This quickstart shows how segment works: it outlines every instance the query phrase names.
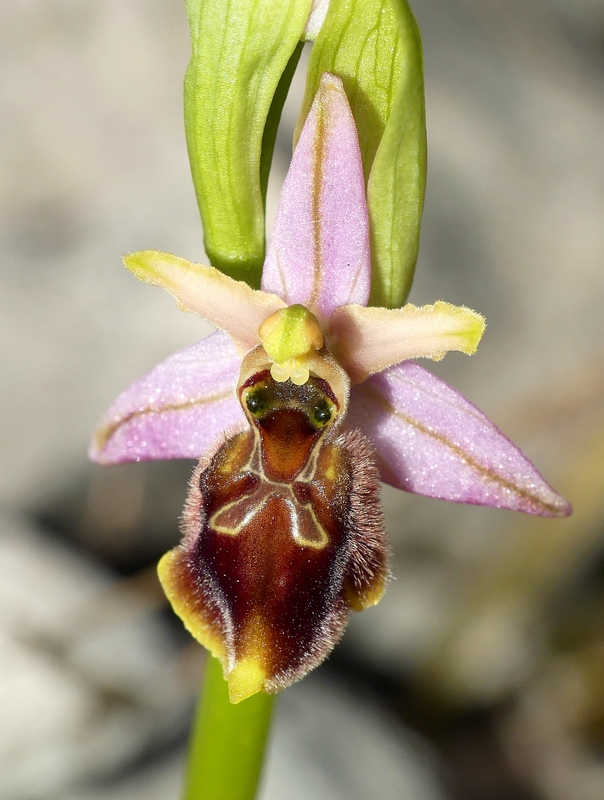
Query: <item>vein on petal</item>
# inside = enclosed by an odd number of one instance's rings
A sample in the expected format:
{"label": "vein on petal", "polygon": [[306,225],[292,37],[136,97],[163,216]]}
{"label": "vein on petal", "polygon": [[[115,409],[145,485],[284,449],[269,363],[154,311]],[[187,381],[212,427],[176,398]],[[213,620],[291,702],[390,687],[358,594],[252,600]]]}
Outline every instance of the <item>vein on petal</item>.
{"label": "vein on petal", "polygon": [[232,390],[228,390],[210,396],[162,406],[158,408],[149,407],[142,409],[137,409],[130,412],[118,420],[108,424],[101,429],[95,436],[95,443],[99,451],[103,450],[116,432],[120,428],[130,423],[132,420],[153,414],[162,414],[167,412],[184,410],[193,407],[220,401],[234,396]]}
{"label": "vein on petal", "polygon": [[308,303],[311,310],[315,307],[319,295],[321,276],[322,242],[321,217],[321,199],[326,156],[325,140],[327,123],[325,106],[324,102],[319,102],[317,110],[316,134],[313,143],[312,179],[311,188],[311,211],[313,242],[313,284]]}

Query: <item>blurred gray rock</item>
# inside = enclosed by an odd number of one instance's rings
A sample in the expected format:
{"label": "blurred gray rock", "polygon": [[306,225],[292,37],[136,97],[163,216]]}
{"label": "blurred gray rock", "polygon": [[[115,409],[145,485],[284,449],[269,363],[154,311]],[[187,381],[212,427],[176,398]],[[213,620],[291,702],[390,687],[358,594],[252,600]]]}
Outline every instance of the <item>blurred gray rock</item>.
{"label": "blurred gray rock", "polygon": [[[436,776],[433,756],[422,741],[399,725],[389,721],[365,698],[353,695],[314,675],[280,695],[259,800],[366,800],[370,797],[378,797],[382,800],[445,800],[446,796]],[[139,774],[105,788],[78,791],[60,800],[177,800],[180,794],[184,764],[183,756],[178,756],[154,765]]]}
{"label": "blurred gray rock", "polygon": [[148,598],[51,539],[21,519],[2,515],[0,519],[0,609],[0,636],[2,655],[0,662],[0,796],[5,800],[44,800],[59,796],[76,782],[113,774],[149,748],[169,741],[182,731],[183,719],[190,705],[192,688],[183,677],[173,640]]}

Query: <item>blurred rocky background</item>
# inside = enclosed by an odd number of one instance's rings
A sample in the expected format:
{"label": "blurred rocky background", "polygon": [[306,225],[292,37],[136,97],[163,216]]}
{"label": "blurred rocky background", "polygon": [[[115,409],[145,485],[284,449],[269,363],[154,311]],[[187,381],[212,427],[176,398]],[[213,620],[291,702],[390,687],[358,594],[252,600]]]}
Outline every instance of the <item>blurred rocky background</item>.
{"label": "blurred rocky background", "polygon": [[[475,358],[454,354],[433,368],[485,410],[531,457],[576,509],[568,520],[541,521],[506,512],[454,506],[385,489],[384,496],[394,551],[393,581],[382,605],[355,618],[329,663],[281,697],[263,799],[601,800],[604,795],[604,9],[602,0],[417,0],[413,5],[424,36],[430,169],[420,262],[411,299],[418,304],[441,299],[478,308],[490,324]],[[0,4],[0,642],[0,800],[177,800],[186,736],[204,657],[170,616],[153,571],[157,558],[178,540],[178,522],[191,463],[96,468],[86,461],[86,441],[99,416],[122,389],[172,351],[207,334],[205,322],[179,312],[169,295],[138,283],[120,266],[120,253],[151,247],[204,261],[199,219],[188,169],[181,115],[182,79],[190,50],[181,0],[26,0]],[[284,116],[269,199],[271,220],[286,166],[303,79],[300,75]]]}

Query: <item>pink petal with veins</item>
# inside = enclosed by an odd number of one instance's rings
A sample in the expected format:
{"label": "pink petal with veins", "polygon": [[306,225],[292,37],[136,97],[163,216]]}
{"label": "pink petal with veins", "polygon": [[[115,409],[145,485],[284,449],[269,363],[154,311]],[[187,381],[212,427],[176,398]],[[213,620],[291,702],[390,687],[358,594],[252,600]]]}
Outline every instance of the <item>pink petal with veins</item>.
{"label": "pink petal with veins", "polygon": [[446,500],[511,509],[548,517],[569,515],[571,506],[547,484],[533,465],[484,414],[443,381],[413,362],[405,362],[353,388],[347,425],[359,428],[372,439],[377,451],[383,481],[401,489]]}
{"label": "pink petal with veins", "polygon": [[180,458],[200,458],[225,440],[226,436],[243,429],[246,425],[245,417],[234,392],[240,366],[240,358],[231,339],[222,332],[218,332],[197,343],[174,353],[123,392],[103,417],[92,438],[89,453],[93,461],[105,464]]}
{"label": "pink petal with veins", "polygon": [[299,139],[283,189],[262,278],[262,290],[279,295],[288,304],[301,303],[325,322],[337,307],[352,303],[365,306],[368,300],[371,274],[368,219],[363,171],[355,123],[340,79],[327,73],[323,77]]}

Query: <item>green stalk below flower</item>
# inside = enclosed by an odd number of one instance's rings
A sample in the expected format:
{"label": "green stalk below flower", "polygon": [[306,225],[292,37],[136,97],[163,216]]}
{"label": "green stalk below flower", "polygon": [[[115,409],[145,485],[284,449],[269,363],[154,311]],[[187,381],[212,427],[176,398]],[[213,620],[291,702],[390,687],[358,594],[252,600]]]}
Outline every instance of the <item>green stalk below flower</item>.
{"label": "green stalk below flower", "polygon": [[228,695],[228,684],[223,678],[221,665],[217,659],[208,656],[203,685],[191,732],[185,788],[183,796],[184,800],[254,800],[260,779],[272,714],[274,695],[259,693],[237,704],[231,704]]}

